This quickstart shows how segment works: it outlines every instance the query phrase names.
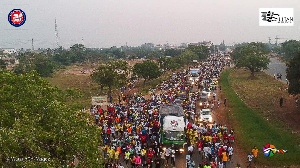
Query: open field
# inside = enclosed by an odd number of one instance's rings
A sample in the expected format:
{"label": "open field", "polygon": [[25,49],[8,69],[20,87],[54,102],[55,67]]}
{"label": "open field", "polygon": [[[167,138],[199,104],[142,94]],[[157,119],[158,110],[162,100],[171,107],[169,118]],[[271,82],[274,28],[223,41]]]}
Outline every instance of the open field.
{"label": "open field", "polygon": [[[91,106],[91,97],[100,95],[100,88],[98,84],[91,80],[90,75],[95,67],[96,66],[80,65],[74,65],[65,68],[67,69],[62,69],[56,72],[50,77],[46,78],[53,86],[57,86],[58,88],[63,90],[70,89],[77,89],[81,93],[81,97],[77,98],[67,101],[67,104],[80,109],[84,107],[87,108]],[[144,95],[148,94],[149,88],[154,88],[164,80],[168,80],[172,72],[167,72],[158,78],[148,81],[143,86],[143,80],[139,80],[134,89],[130,90],[125,91],[125,94],[141,93]],[[118,95],[120,94],[120,90],[116,89],[112,91],[113,102],[118,102]],[[131,60],[127,62],[131,66],[137,63],[141,63],[143,60]],[[107,92],[107,88],[103,88],[103,94],[105,95]],[[86,73],[82,73],[83,70]]]}
{"label": "open field", "polygon": [[[244,69],[240,69],[236,70],[233,70],[229,77],[230,84],[234,90],[239,96],[245,104],[254,109],[262,115],[264,119],[268,120],[279,127],[282,127],[293,130],[293,133],[300,131],[300,126],[299,122],[300,118],[300,107],[296,108],[295,101],[295,97],[288,94],[287,89],[287,85],[281,81],[275,79],[271,76],[263,72],[255,73],[255,80],[249,80],[250,72]],[[282,107],[280,107],[280,97],[283,97],[284,102]]]}
{"label": "open field", "polygon": [[63,90],[70,89],[75,89],[79,90],[82,96],[79,98],[67,101],[67,104],[71,105],[74,107],[78,107],[79,109],[84,107],[86,108],[90,106],[91,104],[91,96],[94,96],[99,95],[100,91],[100,87],[94,82],[91,79],[88,74],[72,73],[70,72],[76,72],[78,68],[79,67],[67,67],[67,69],[65,69],[55,72],[52,77],[46,78],[53,86],[57,86],[58,88]]}
{"label": "open field", "polygon": [[[259,165],[279,167],[296,165],[300,166],[300,155],[299,157],[300,149],[299,137],[290,130],[285,128],[283,123],[279,118],[276,120],[276,114],[269,114],[271,110],[279,107],[275,105],[277,100],[279,105],[279,99],[275,98],[271,98],[268,96],[275,96],[272,94],[277,94],[276,89],[272,90],[271,88],[279,88],[280,85],[275,84],[279,81],[271,81],[265,74],[261,73],[256,74],[257,79],[249,81],[248,79],[250,72],[243,70],[227,70],[223,72],[220,82],[224,95],[228,101],[227,113],[234,128],[238,128],[235,132],[238,145],[247,153],[251,152],[253,146],[257,146],[259,150]],[[282,154],[277,154],[272,157],[265,157],[262,152],[262,147],[269,143],[274,145],[279,149],[283,149],[288,150],[288,153]],[[267,88],[262,87],[267,84]],[[279,121],[275,123],[272,120]],[[263,111],[267,109],[267,112]]]}

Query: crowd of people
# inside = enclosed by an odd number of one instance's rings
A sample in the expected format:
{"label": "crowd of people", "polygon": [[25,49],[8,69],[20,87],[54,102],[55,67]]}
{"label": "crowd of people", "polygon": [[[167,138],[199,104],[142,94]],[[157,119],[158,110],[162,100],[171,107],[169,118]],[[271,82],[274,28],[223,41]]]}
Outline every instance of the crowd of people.
{"label": "crowd of people", "polygon": [[[202,89],[210,93],[209,102],[211,106],[205,107],[210,109],[214,112],[220,105],[220,100],[217,101],[217,91],[221,89],[216,84],[214,79],[218,79],[221,72],[228,63],[222,55],[210,57],[205,61],[193,66],[199,67],[199,80],[192,84],[189,78],[189,70],[185,70],[172,74],[170,79],[165,81],[156,88],[151,90],[150,99],[140,94],[126,95],[123,89],[118,102],[110,105],[105,110],[99,106],[92,106],[90,110],[91,114],[95,116],[95,123],[102,132],[103,144],[103,155],[106,162],[105,166],[117,168],[132,167],[138,168],[147,167],[176,167],[176,158],[178,155],[172,146],[165,149],[161,148],[160,136],[161,126],[159,119],[159,109],[162,104],[171,104],[180,99],[181,93],[185,93],[184,101],[181,97],[180,105],[184,110],[186,118],[185,138],[187,151],[182,155],[186,155],[185,160],[184,167],[193,168],[222,168],[226,168],[227,164],[231,162],[234,151],[233,147],[234,139],[234,130],[225,125],[217,124],[216,122],[210,123],[200,121],[200,108],[198,104]],[[226,106],[226,98],[223,105]]]}

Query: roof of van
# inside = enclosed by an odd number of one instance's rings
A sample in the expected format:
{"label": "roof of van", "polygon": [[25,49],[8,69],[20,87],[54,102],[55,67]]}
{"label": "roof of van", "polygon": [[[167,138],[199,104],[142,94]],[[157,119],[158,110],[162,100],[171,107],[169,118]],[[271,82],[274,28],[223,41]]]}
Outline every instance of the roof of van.
{"label": "roof of van", "polygon": [[162,116],[170,115],[179,116],[185,116],[183,109],[181,106],[174,104],[163,104],[165,105],[161,105],[159,110],[159,114]]}

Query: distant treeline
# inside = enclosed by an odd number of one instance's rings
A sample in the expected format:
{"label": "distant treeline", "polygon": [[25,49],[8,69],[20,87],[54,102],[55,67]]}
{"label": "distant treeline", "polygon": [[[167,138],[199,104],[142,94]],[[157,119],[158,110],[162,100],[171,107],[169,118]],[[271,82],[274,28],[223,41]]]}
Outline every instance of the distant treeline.
{"label": "distant treeline", "polygon": [[157,60],[159,63],[161,68],[166,70],[169,69],[174,69],[179,67],[185,64],[192,59],[205,59],[209,52],[209,48],[202,46],[190,46],[185,49],[160,49],[156,48],[134,47],[129,47],[119,48],[115,47],[99,49],[90,49],[81,44],[75,44],[68,49],[65,49],[61,47],[56,49],[48,49],[38,53],[32,52],[26,52],[17,54],[17,59],[19,59],[19,64],[14,68],[14,72],[18,74],[22,74],[33,70],[37,71],[42,77],[52,76],[51,75],[56,69],[60,69],[66,66],[78,63],[97,63],[95,64],[121,59],[125,60],[138,59],[142,58],[145,59]]}

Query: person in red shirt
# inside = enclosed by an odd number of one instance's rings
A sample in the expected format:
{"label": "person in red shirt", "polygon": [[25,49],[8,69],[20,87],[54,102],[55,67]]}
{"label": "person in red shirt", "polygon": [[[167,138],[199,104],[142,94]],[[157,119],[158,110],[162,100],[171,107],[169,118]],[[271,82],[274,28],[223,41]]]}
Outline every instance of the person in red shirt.
{"label": "person in red shirt", "polygon": [[213,140],[213,142],[215,142],[216,144],[217,140],[217,135],[215,134],[213,134],[213,138],[212,136]]}
{"label": "person in red shirt", "polygon": [[229,138],[231,144],[235,143],[234,142],[234,134],[231,134]]}
{"label": "person in red shirt", "polygon": [[108,127],[107,130],[107,134],[110,138],[111,131],[110,127]]}
{"label": "person in red shirt", "polygon": [[223,155],[222,154],[223,150],[225,150],[222,145],[219,149],[218,154],[219,157],[222,162]]}
{"label": "person in red shirt", "polygon": [[[201,156],[202,151],[202,147],[203,145],[201,141],[200,141],[197,143],[199,155]],[[202,157],[203,157],[203,156],[202,155]]]}
{"label": "person in red shirt", "polygon": [[225,133],[224,132],[223,137],[224,144],[227,144],[228,143],[228,139],[229,139],[227,134]]}
{"label": "person in red shirt", "polygon": [[[152,148],[149,148],[149,150],[147,152],[148,164],[152,164],[151,163],[153,156],[154,150],[153,152]],[[151,167],[151,166],[150,165],[150,167]]]}

